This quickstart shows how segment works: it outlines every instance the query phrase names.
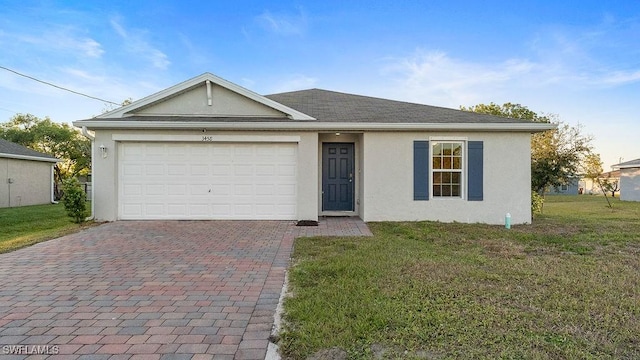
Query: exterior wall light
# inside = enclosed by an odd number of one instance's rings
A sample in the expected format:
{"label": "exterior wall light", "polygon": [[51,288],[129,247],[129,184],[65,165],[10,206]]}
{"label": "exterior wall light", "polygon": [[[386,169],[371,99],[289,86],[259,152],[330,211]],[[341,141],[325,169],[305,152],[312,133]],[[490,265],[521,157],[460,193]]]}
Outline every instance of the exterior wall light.
{"label": "exterior wall light", "polygon": [[107,158],[108,153],[107,151],[107,147],[103,144],[101,144],[99,148],[101,152],[103,158]]}

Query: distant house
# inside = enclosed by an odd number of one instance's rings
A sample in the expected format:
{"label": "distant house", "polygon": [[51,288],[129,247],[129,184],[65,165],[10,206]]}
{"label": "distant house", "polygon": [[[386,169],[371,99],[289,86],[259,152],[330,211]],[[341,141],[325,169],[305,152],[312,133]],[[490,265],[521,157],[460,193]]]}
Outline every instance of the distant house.
{"label": "distant house", "polygon": [[[619,192],[620,170],[612,170],[614,171],[605,172],[600,175],[597,180],[599,180],[602,185],[611,184],[615,190],[615,192]],[[582,194],[587,194],[591,195],[593,194],[602,195],[603,191],[598,182],[588,178],[583,178],[580,182],[580,186],[583,190]],[[608,194],[612,191],[609,189]]]}
{"label": "distant house", "polygon": [[582,192],[580,192],[579,178],[575,177],[568,180],[567,184],[564,184],[557,187],[550,187],[546,194],[557,195],[577,195]]}
{"label": "distant house", "polygon": [[0,208],[42,204],[50,203],[53,199],[53,167],[60,160],[50,156],[0,138]]}
{"label": "distant house", "polygon": [[640,159],[636,159],[629,161],[620,163],[612,166],[615,169],[620,170],[620,199],[626,201],[640,201]]}

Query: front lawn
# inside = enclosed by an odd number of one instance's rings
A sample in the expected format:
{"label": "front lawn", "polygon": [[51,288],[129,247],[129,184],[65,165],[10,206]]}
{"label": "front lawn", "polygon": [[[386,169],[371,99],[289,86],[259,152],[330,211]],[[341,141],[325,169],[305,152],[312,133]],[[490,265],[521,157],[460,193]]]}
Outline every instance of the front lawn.
{"label": "front lawn", "polygon": [[411,223],[370,223],[374,238],[304,238],[296,239],[293,264],[289,274],[291,297],[285,301],[284,331],[280,335],[279,346],[286,358],[302,359],[323,349],[339,348],[347,352],[349,358],[397,357],[431,359],[559,359],[630,359],[640,358],[640,203],[613,201],[614,209],[609,209],[604,198],[597,196],[547,196],[543,215],[538,216],[532,225],[513,226],[509,231],[502,227],[475,224]]}
{"label": "front lawn", "polygon": [[0,253],[11,251],[43,241],[69,234],[82,228],[82,226],[74,223],[67,216],[63,204],[48,204],[46,205],[41,205],[7,208],[0,208]]}

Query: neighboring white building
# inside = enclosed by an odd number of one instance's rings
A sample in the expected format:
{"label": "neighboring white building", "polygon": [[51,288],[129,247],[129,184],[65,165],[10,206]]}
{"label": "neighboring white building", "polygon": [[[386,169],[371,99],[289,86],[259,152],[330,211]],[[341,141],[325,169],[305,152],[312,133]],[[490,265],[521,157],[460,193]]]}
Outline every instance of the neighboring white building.
{"label": "neighboring white building", "polygon": [[640,159],[636,159],[629,161],[620,163],[612,166],[615,169],[620,170],[620,199],[626,201],[640,201]]}
{"label": "neighboring white building", "polygon": [[513,223],[531,223],[530,134],[550,129],[553,125],[410,103],[316,89],[262,96],[211,74],[206,73],[123,107],[91,119],[75,121],[73,125],[95,131],[93,169],[95,216],[97,220],[142,219],[262,219],[317,220],[319,216],[343,215],[358,216],[367,221],[433,220],[502,224],[507,213],[511,214]]}
{"label": "neighboring white building", "polygon": [[53,199],[53,168],[59,160],[49,155],[38,152],[0,138],[0,208],[52,203]]}

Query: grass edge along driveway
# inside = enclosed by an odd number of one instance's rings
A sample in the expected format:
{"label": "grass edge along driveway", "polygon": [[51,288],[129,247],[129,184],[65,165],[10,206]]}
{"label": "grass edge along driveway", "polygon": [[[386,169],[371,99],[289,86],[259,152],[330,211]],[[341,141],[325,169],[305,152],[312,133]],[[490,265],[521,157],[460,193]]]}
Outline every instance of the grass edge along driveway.
{"label": "grass edge along driveway", "polygon": [[5,208],[0,208],[0,253],[4,253],[12,251],[44,241],[63,236],[75,232],[92,225],[94,223],[74,224],[66,214],[63,204],[59,204],[53,204],[39,205]]}
{"label": "grass edge along driveway", "polygon": [[403,223],[370,223],[374,238],[300,238],[295,241],[289,288],[291,294],[285,301],[284,330],[280,335],[279,346],[285,358],[303,359],[319,351],[342,349],[350,359],[364,359],[376,356],[439,359],[518,358],[530,359],[563,358],[631,359],[640,357],[640,203],[614,201],[614,210],[608,209],[604,198],[593,196],[547,196],[544,215],[538,216],[532,225],[515,226],[509,231],[502,227],[477,224],[448,224],[433,222]]}

